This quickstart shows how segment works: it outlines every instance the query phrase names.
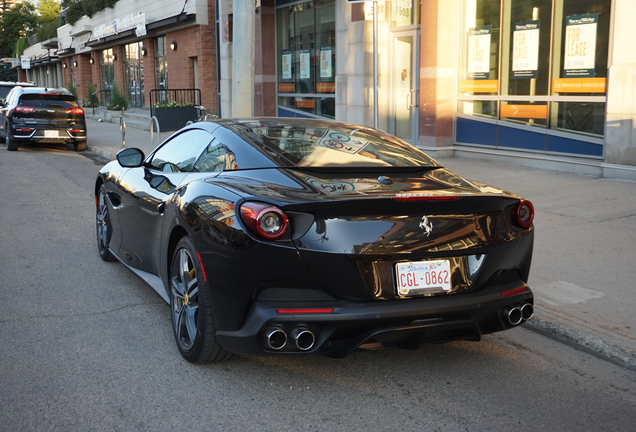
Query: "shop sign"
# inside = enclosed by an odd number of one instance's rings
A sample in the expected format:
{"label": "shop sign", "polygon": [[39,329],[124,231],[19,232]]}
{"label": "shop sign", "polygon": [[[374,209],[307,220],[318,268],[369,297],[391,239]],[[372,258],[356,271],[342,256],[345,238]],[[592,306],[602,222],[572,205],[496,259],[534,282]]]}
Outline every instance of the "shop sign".
{"label": "shop sign", "polygon": [[564,58],[564,78],[585,77],[595,77],[595,63],[596,41],[598,18],[598,13],[593,14],[567,16],[566,21],[565,43]]}
{"label": "shop sign", "polygon": [[305,80],[310,80],[310,50],[300,50],[300,79]]}
{"label": "shop sign", "polygon": [[332,78],[332,52],[331,45],[327,47],[321,47],[320,52],[320,78]]}
{"label": "shop sign", "polygon": [[559,79],[553,79],[552,86],[552,92],[557,93],[606,93],[606,78],[561,78]]}
{"label": "shop sign", "polygon": [[137,14],[129,14],[121,18],[116,19],[109,23],[94,27],[92,34],[94,38],[99,39],[109,36],[115,35],[121,32],[133,29],[135,29],[137,33],[141,31],[145,31],[146,20],[145,13],[140,12]]}
{"label": "shop sign", "polygon": [[292,59],[291,50],[282,50],[282,80],[292,80]]}
{"label": "shop sign", "polygon": [[540,20],[526,22],[514,23],[513,42],[512,75],[511,79],[523,79],[538,78],[539,36]]}
{"label": "shop sign", "polygon": [[498,80],[463,80],[459,82],[459,91],[462,93],[498,93]]}
{"label": "shop sign", "polygon": [[484,26],[470,29],[468,37],[468,73],[470,78],[477,80],[486,80],[489,78],[490,70],[491,26]]}
{"label": "shop sign", "polygon": [[547,105],[513,104],[502,104],[500,110],[501,117],[510,118],[537,119],[547,119]]}

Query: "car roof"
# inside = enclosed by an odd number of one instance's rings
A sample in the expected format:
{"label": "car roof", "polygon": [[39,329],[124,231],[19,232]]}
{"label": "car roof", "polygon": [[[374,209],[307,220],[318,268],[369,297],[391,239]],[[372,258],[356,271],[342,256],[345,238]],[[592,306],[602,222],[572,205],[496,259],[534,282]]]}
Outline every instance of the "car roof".
{"label": "car roof", "polygon": [[24,87],[22,90],[22,94],[57,94],[68,95],[72,96],[73,94],[68,90],[64,88],[59,88],[37,87]]}
{"label": "car roof", "polygon": [[36,85],[32,82],[20,82],[4,81],[0,81],[0,86],[6,87],[23,86],[27,86],[31,87]]}

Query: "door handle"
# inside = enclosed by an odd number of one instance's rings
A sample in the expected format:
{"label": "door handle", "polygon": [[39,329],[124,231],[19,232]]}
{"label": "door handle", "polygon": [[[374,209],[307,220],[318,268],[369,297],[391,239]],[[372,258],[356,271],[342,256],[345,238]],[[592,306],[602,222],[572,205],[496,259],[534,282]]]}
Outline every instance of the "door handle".
{"label": "door handle", "polygon": [[163,214],[165,210],[165,203],[163,202],[157,206],[158,213]]}
{"label": "door handle", "polygon": [[406,106],[407,110],[410,110],[412,105],[410,101],[411,95],[410,91],[406,96]]}
{"label": "door handle", "polygon": [[410,90],[411,95],[412,94],[411,98],[411,102],[410,107],[417,107],[418,105],[418,90]]}

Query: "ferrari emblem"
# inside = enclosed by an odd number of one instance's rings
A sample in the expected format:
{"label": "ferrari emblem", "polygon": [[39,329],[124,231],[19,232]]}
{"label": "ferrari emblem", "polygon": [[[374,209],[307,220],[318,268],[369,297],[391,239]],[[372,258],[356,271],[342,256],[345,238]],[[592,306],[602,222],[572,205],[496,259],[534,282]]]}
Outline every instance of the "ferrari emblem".
{"label": "ferrari emblem", "polygon": [[418,226],[426,232],[427,238],[432,233],[433,225],[428,219],[427,216],[423,216],[421,221]]}

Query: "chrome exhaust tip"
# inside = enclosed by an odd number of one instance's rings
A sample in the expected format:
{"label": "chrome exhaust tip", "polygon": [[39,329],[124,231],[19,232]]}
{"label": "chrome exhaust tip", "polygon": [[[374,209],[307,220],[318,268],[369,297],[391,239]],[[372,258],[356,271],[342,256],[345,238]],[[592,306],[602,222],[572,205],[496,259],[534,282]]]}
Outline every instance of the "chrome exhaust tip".
{"label": "chrome exhaust tip", "polygon": [[313,333],[308,329],[304,327],[297,327],[292,331],[291,336],[294,343],[299,350],[305,351],[310,349],[314,346],[315,342],[315,337]]}
{"label": "chrome exhaust tip", "polygon": [[520,307],[522,318],[525,322],[526,321],[532,317],[534,313],[534,309],[532,304],[528,303],[527,303]]}
{"label": "chrome exhaust tip", "polygon": [[523,318],[522,315],[521,309],[517,307],[512,307],[514,308],[510,308],[506,309],[505,314],[507,318],[509,323],[512,325],[516,325],[520,324]]}
{"label": "chrome exhaust tip", "polygon": [[269,348],[273,350],[280,350],[286,345],[287,341],[287,334],[280,328],[276,327],[272,327],[265,330],[264,335],[264,344]]}

